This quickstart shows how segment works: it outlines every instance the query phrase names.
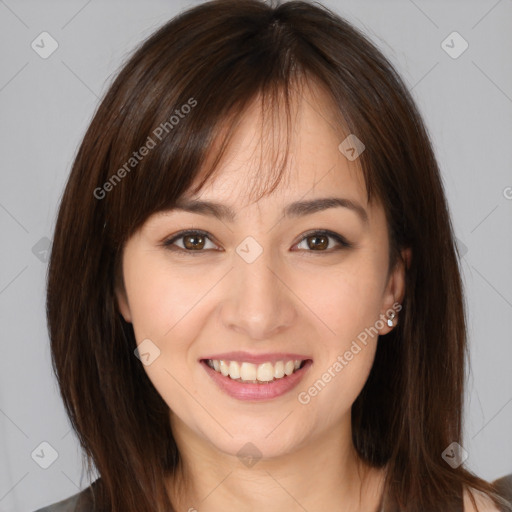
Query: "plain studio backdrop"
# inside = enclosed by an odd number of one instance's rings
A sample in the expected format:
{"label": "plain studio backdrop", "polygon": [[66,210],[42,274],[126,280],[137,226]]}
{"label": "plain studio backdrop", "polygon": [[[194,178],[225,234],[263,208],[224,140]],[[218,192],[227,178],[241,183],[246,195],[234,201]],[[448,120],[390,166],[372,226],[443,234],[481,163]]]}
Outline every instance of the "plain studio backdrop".
{"label": "plain studio backdrop", "polygon": [[[0,512],[27,512],[70,496],[91,483],[82,477],[79,445],[65,414],[51,366],[45,315],[45,286],[48,244],[52,238],[58,203],[75,153],[109,80],[136,45],[180,11],[199,3],[187,1],[46,1],[0,0],[0,130],[1,150],[0,223],[1,228],[0,301],[1,342],[0,375]],[[490,481],[512,471],[512,269],[512,133],[512,0],[447,1],[419,0],[376,1],[334,0],[323,3],[363,30],[397,68],[409,86],[424,117],[438,157],[459,248],[468,312],[471,367],[467,385],[464,444],[470,469]]]}

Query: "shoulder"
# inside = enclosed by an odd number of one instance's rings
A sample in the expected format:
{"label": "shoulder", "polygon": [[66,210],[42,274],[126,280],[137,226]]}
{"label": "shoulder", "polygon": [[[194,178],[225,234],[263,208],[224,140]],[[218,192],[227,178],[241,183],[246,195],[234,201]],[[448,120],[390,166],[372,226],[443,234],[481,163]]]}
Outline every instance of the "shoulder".
{"label": "shoulder", "polygon": [[34,512],[71,512],[75,510],[78,499],[80,492],[68,498],[58,502],[39,509]]}
{"label": "shoulder", "polygon": [[65,499],[37,510],[34,512],[95,512],[93,506],[92,491],[98,481],[98,480],[87,488]]}
{"label": "shoulder", "polygon": [[[499,508],[495,505],[491,498],[482,492],[472,488],[467,488],[464,490],[463,505],[463,512],[501,512]],[[473,495],[475,501],[478,508],[475,508],[472,501],[471,502],[470,493]]]}
{"label": "shoulder", "polygon": [[512,473],[500,478],[492,482],[493,485],[497,493],[504,498],[512,503]]}

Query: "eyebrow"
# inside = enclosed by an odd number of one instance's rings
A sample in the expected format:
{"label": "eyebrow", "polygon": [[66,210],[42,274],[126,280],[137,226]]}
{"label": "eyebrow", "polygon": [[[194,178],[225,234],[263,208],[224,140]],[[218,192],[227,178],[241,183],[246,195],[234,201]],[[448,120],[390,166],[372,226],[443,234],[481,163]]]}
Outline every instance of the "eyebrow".
{"label": "eyebrow", "polygon": [[[368,213],[359,203],[345,198],[331,197],[304,201],[297,201],[289,204],[283,210],[283,216],[290,218],[297,218],[332,208],[341,207],[348,209],[356,213],[363,223],[368,224]],[[222,221],[226,220],[233,223],[237,215],[230,207],[219,203],[189,199],[179,199],[171,209],[175,209],[198,214],[213,216]]]}

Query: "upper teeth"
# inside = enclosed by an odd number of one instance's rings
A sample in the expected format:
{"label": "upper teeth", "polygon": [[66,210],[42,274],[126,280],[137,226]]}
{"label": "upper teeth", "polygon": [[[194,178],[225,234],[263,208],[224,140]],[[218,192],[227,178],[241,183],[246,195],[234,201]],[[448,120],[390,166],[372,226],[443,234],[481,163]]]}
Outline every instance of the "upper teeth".
{"label": "upper teeth", "polygon": [[243,362],[220,360],[208,360],[207,364],[215,370],[225,376],[229,376],[231,379],[245,381],[253,383],[262,382],[269,382],[275,379],[283,378],[286,375],[291,375],[295,370],[299,369],[302,362],[301,360],[278,361],[274,364],[267,362],[257,365],[247,362]]}

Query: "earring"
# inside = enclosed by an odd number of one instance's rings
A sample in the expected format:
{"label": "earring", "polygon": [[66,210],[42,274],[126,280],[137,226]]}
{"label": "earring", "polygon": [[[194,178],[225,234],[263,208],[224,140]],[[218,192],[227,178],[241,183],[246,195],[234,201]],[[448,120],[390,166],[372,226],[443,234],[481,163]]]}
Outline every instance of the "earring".
{"label": "earring", "polygon": [[393,320],[395,317],[395,313],[393,312],[391,312],[387,321],[387,323],[389,327],[393,327]]}

